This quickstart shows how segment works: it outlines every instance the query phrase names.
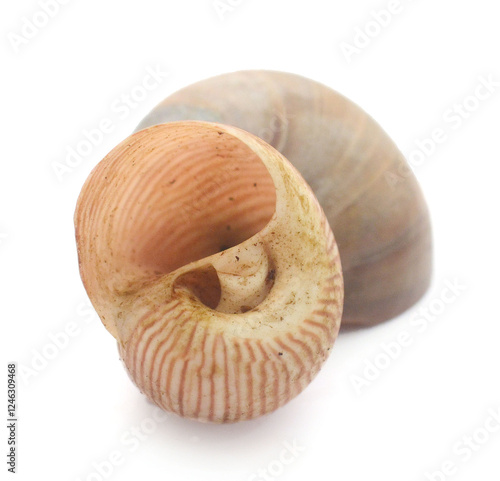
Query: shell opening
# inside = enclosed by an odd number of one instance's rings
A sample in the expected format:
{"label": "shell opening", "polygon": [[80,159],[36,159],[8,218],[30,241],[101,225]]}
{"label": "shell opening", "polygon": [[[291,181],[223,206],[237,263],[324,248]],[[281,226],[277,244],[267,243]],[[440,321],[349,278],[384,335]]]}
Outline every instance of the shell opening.
{"label": "shell opening", "polygon": [[173,287],[174,291],[180,289],[186,290],[200,300],[203,304],[212,309],[215,309],[219,304],[221,297],[221,287],[218,275],[215,268],[211,265],[192,270],[181,275],[175,280]]}
{"label": "shell opening", "polygon": [[[220,130],[210,130],[203,126],[197,128],[191,125],[186,133],[181,127],[166,139],[153,136],[151,141],[144,139],[139,153],[142,166],[127,182],[126,190],[117,203],[118,210],[128,214],[115,224],[116,247],[120,249],[123,257],[127,258],[129,266],[143,278],[162,276],[190,263],[220,252],[239,244],[261,231],[273,216],[276,206],[276,192],[271,176],[259,157],[251,149],[238,139]],[[214,294],[209,294],[208,306],[215,302]]]}

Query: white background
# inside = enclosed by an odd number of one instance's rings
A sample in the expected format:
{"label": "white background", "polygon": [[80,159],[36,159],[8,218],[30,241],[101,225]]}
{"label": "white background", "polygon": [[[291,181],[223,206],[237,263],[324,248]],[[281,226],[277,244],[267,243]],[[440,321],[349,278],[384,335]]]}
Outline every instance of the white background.
{"label": "white background", "polygon": [[[375,27],[373,13],[389,7],[389,0],[331,1],[233,0],[234,7],[217,11],[212,0],[70,1],[31,35],[23,19],[43,21],[37,0],[4,2],[0,23],[2,62],[1,88],[0,261],[2,376],[7,379],[7,362],[18,362],[18,480],[84,481],[153,479],[238,481],[267,479],[416,480],[500,480],[500,434],[489,413],[500,411],[499,220],[500,35],[498,3],[492,0],[403,0],[387,26]],[[129,380],[119,360],[115,342],[91,310],[78,273],[72,216],[79,191],[90,170],[162,99],[183,86],[220,73],[256,68],[290,71],[321,81],[355,101],[380,123],[407,156],[438,127],[445,131],[447,139],[413,166],[430,206],[434,233],[435,265],[432,287],[424,298],[401,316],[376,328],[342,332],[327,363],[313,383],[295,400],[267,417],[234,425],[206,425],[169,415],[161,423],[152,419],[155,410]],[[68,151],[108,117],[114,128],[83,160],[58,179],[53,163],[64,163]],[[159,67],[170,74],[132,110],[115,112],[122,95],[141,84],[147,69]],[[405,331],[412,341],[357,390],[352,381],[365,377],[368,364],[384,362],[383,346],[393,342]],[[352,44],[367,27],[371,36],[358,52],[346,57],[341,42]],[[481,77],[497,81],[488,98],[472,100]],[[447,282],[459,285],[452,301],[444,305],[442,294]],[[481,442],[470,457],[464,443],[469,434]],[[55,348],[53,339],[66,329],[72,334],[61,348]],[[451,111],[465,102],[467,118],[450,119]],[[281,451],[294,444],[297,448],[285,466],[280,459]],[[7,452],[7,429],[2,429],[2,460]],[[421,308],[434,312],[432,323],[423,320]],[[454,475],[434,474],[444,464]],[[6,418],[6,386],[2,396]],[[2,461],[2,480],[8,466]]]}

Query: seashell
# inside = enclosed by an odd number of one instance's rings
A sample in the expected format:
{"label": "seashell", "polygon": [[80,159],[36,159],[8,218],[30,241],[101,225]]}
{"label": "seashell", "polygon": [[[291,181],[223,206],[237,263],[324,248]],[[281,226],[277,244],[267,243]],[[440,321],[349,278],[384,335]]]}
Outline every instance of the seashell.
{"label": "seashell", "polygon": [[259,136],[276,148],[299,170],[316,195],[334,232],[341,256],[345,286],[343,325],[372,325],[398,315],[418,300],[428,288],[431,276],[431,228],[426,204],[416,180],[400,151],[378,124],[360,108],[344,97],[320,83],[292,74],[268,71],[243,71],[223,75],[198,82],[175,93],[162,102],[144,119],[139,128],[179,120],[202,120],[233,125]]}
{"label": "seashell", "polygon": [[122,359],[132,380],[149,399],[165,410],[200,421],[231,422],[254,418],[275,410],[300,393],[314,377],[326,359],[338,333],[342,313],[343,287],[338,248],[321,207],[304,179],[280,153],[260,139],[235,127],[203,122],[174,122],[147,128],[130,136],[107,155],[91,173],[81,192],[74,215],[81,276],[90,299],[109,332],[116,338]]}

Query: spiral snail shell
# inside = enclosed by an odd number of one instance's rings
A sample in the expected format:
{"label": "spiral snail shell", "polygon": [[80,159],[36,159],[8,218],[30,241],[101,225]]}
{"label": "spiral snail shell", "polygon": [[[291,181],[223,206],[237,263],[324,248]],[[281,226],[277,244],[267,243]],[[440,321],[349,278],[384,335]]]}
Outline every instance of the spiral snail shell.
{"label": "spiral snail shell", "polygon": [[145,129],[123,141],[94,169],[81,191],[75,215],[76,232],[81,274],[86,290],[105,326],[117,340],[122,359],[133,381],[147,397],[164,409],[200,421],[229,422],[250,419],[272,411],[294,397],[310,382],[325,360],[339,330],[343,297],[342,277],[337,246],[323,212],[306,182],[284,157],[262,140],[237,128],[204,122],[174,122]]}
{"label": "spiral snail shell", "polygon": [[240,71],[207,79],[186,87],[165,99],[139,124],[139,129],[155,124],[179,120],[203,120],[233,125],[261,137],[283,154],[301,173],[314,192],[324,210],[334,234],[341,256],[345,287],[342,325],[372,325],[399,315],[417,301],[427,290],[431,277],[431,231],[428,210],[419,186],[400,151],[378,124],[358,106],[333,90],[315,81],[289,73],[270,71]]}
{"label": "spiral snail shell", "polygon": [[81,191],[74,216],[81,277],[91,301],[109,332],[116,338],[122,360],[132,380],[147,397],[163,409],[197,420],[222,423],[250,419],[273,411],[300,393],[319,371],[335,341],[341,321],[348,325],[371,325],[401,313],[421,296],[429,284],[431,269],[431,233],[427,207],[415,178],[408,171],[404,180],[389,186],[385,174],[406,165],[403,156],[381,128],[357,106],[322,84],[294,75],[276,72],[250,71],[223,75],[194,84],[170,96],[146,117],[137,131],[109,153],[91,173]]}

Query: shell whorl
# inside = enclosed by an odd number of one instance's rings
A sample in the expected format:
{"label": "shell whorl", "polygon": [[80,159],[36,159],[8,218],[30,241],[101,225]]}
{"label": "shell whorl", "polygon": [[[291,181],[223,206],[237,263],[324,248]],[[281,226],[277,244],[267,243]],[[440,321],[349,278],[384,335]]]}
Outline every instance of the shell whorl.
{"label": "shell whorl", "polygon": [[184,88],[165,99],[139,125],[139,129],[156,124],[180,120],[202,120],[233,125],[261,137],[282,153],[301,173],[314,192],[325,212],[338,244],[342,261],[345,286],[343,325],[371,325],[396,316],[408,308],[422,296],[430,283],[432,267],[431,227],[427,207],[419,186],[403,156],[389,137],[375,121],[355,104],[333,90],[317,82],[293,74],[269,71],[241,71],[210,78]]}
{"label": "shell whorl", "polygon": [[148,398],[167,411],[202,421],[231,422],[254,418],[279,408],[303,390],[319,370],[328,355],[339,330],[343,299],[343,283],[337,246],[322,209],[305,181],[280,153],[255,136],[236,128],[203,122],[174,122],[141,130],[117,146],[91,173],[81,192],[75,215],[76,231],[81,274],[88,294],[105,325],[117,340],[122,359],[133,381]]}

